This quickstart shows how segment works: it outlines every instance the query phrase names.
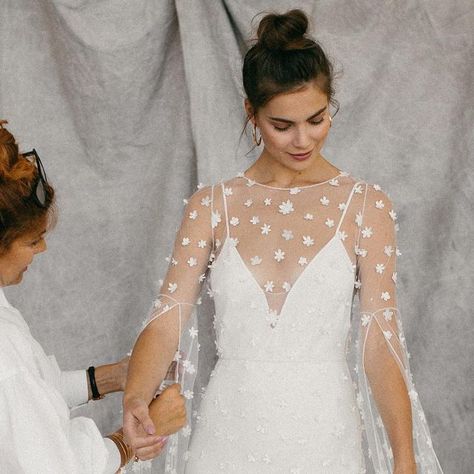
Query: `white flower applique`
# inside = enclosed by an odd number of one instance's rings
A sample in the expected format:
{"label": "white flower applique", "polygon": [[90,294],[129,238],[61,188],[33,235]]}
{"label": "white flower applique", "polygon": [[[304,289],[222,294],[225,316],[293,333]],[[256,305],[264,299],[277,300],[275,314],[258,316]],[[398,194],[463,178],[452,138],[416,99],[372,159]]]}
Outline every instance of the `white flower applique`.
{"label": "white flower applique", "polygon": [[279,212],[284,215],[287,215],[294,211],[293,203],[289,200],[288,200],[284,202],[282,202],[279,206]]}
{"label": "white flower applique", "polygon": [[298,187],[292,187],[294,188],[290,188],[289,192],[291,195],[295,195],[301,192],[301,189]]}
{"label": "white flower applique", "polygon": [[394,313],[387,308],[386,308],[383,313],[383,315],[386,321],[391,321]]}
{"label": "white flower applique", "polygon": [[340,231],[338,232],[339,238],[343,241],[345,241],[346,240],[348,236],[346,232],[344,231]]}
{"label": "white flower applique", "polygon": [[329,218],[327,218],[325,222],[325,225],[329,227],[330,228],[332,228],[335,224],[334,220]]}
{"label": "white flower applique", "polygon": [[187,265],[188,263],[189,267],[193,267],[196,266],[198,262],[196,258],[194,257],[190,257],[187,262]]}
{"label": "white flower applique", "polygon": [[201,199],[201,205],[207,207],[209,207],[211,203],[211,200],[209,196],[205,196],[205,197]]}
{"label": "white flower applique", "polygon": [[394,251],[393,247],[389,245],[390,246],[385,246],[384,248],[384,252],[387,256],[391,257]]}
{"label": "white flower applique", "polygon": [[239,218],[234,216],[234,217],[231,218],[230,223],[233,226],[238,226],[240,222]]}
{"label": "white flower applique", "polygon": [[189,213],[189,219],[194,220],[198,217],[198,212],[195,210],[194,210]]}
{"label": "white flower applique", "polygon": [[267,281],[264,286],[265,291],[268,292],[273,292],[274,286],[274,282],[272,281]]}
{"label": "white flower applique", "polygon": [[393,209],[389,211],[389,214],[392,220],[395,221],[397,218],[397,214]]}
{"label": "white flower applique", "polygon": [[391,300],[389,299],[391,298],[389,292],[382,292],[381,295],[381,299],[383,299],[385,301]]}
{"label": "white flower applique", "polygon": [[284,229],[281,234],[284,239],[288,241],[294,238],[293,232],[292,230]]}
{"label": "white flower applique", "polygon": [[206,241],[201,239],[198,243],[198,247],[202,249],[206,247],[207,246],[207,242]]}
{"label": "white flower applique", "polygon": [[333,179],[329,180],[328,184],[332,185],[330,186],[335,186],[335,187],[339,186],[339,182],[337,178],[331,178]]}
{"label": "white flower applique", "polygon": [[374,190],[379,191],[381,191],[381,189],[380,185],[376,184],[373,185]]}
{"label": "white flower applique", "polygon": [[178,287],[177,283],[171,283],[171,281],[168,285],[168,292],[172,294],[176,291]]}
{"label": "white flower applique", "polygon": [[291,288],[291,284],[288,282],[286,281],[282,284],[282,288],[286,291],[284,292],[289,292]]}
{"label": "white flower applique", "polygon": [[301,256],[298,261],[298,264],[301,266],[303,266],[307,264],[308,262],[306,257]]}
{"label": "white flower applique", "polygon": [[214,228],[221,222],[221,216],[219,212],[217,211],[213,211],[211,214],[211,227]]}
{"label": "white flower applique", "polygon": [[244,202],[244,207],[245,205],[248,209],[253,203],[253,200],[252,199],[248,199]]}
{"label": "white flower applique", "polygon": [[285,252],[284,252],[280,249],[278,249],[278,250],[274,252],[274,258],[278,263],[284,260],[285,256]]}
{"label": "white flower applique", "polygon": [[191,241],[189,237],[184,237],[182,240],[181,245],[183,246],[187,246],[189,245]]}
{"label": "white flower applique", "polygon": [[191,390],[185,390],[183,394],[184,397],[188,400],[189,400],[193,399],[194,395],[194,392]]}
{"label": "white flower applique", "polygon": [[255,257],[251,257],[250,261],[252,266],[258,265],[262,263],[262,258],[258,256],[253,256]]}
{"label": "white flower applique", "polygon": [[322,196],[324,197],[320,198],[320,201],[323,206],[328,206],[330,202],[328,198],[326,196]]}
{"label": "white flower applique", "polygon": [[375,268],[377,273],[382,274],[383,274],[383,273],[385,269],[385,265],[380,263],[378,264],[376,264]]}
{"label": "white flower applique", "polygon": [[304,219],[307,220],[314,220],[314,215],[310,213],[307,213],[304,215]]}
{"label": "white flower applique", "polygon": [[257,225],[260,221],[260,218],[257,216],[253,216],[250,220],[250,221],[253,225]]}
{"label": "white flower applique", "polygon": [[363,190],[362,191],[362,186],[359,184],[355,186],[354,191],[357,194],[362,194]]}
{"label": "white flower applique", "polygon": [[264,201],[264,205],[266,206],[270,206],[272,203],[272,199],[270,198],[265,198]]}
{"label": "white flower applique", "polygon": [[229,237],[229,242],[230,242],[232,246],[236,247],[239,243],[239,239],[235,237]]}
{"label": "white flower applique", "polygon": [[262,227],[261,228],[261,233],[264,235],[268,235],[270,233],[271,229],[271,225],[264,223]]}
{"label": "white flower applique", "polygon": [[233,190],[232,187],[225,187],[224,190],[224,195],[227,196],[231,196],[233,194]]}
{"label": "white flower applique", "polygon": [[373,231],[371,227],[367,227],[367,225],[362,231],[362,237],[364,238],[368,238],[372,237],[373,233]]}
{"label": "white flower applique", "polygon": [[392,275],[392,280],[396,285],[397,281],[397,272],[393,272]]}
{"label": "white flower applique", "polygon": [[303,245],[304,245],[308,247],[314,245],[314,239],[309,236],[303,236]]}
{"label": "white flower applique", "polygon": [[363,216],[361,212],[359,212],[356,214],[355,221],[357,226],[360,227],[362,226],[363,218]]}
{"label": "white flower applique", "polygon": [[338,204],[338,208],[341,212],[342,211],[346,208],[346,203],[342,202]]}
{"label": "white flower applique", "polygon": [[194,338],[198,336],[198,328],[197,330],[194,326],[192,327],[188,330],[190,337],[194,339]]}
{"label": "white flower applique", "polygon": [[370,323],[371,319],[371,315],[367,314],[363,314],[361,320],[363,328],[364,327],[365,327]]}
{"label": "white flower applique", "polygon": [[375,203],[375,207],[378,209],[383,209],[385,206],[383,200],[377,200]]}

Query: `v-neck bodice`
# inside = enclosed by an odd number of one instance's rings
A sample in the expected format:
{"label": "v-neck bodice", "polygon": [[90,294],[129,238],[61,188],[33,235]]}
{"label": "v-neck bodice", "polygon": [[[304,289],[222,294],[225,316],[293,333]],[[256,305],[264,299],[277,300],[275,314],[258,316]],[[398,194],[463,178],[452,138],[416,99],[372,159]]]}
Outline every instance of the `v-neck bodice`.
{"label": "v-neck bodice", "polygon": [[279,315],[270,308],[265,294],[244,262],[232,240],[225,240],[221,253],[212,267],[210,279],[216,310],[216,336],[218,349],[221,357],[228,358],[263,360],[297,360],[318,359],[332,357],[339,359],[344,357],[343,347],[350,323],[350,314],[354,285],[354,270],[345,248],[337,234],[313,257],[304,269],[287,294]]}

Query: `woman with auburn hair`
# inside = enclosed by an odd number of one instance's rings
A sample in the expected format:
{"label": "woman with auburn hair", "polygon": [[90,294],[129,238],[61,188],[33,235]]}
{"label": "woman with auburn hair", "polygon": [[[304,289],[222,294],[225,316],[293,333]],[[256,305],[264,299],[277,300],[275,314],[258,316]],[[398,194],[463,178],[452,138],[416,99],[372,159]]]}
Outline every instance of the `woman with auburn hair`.
{"label": "woman with auburn hair", "polygon": [[[194,421],[171,440],[167,473],[185,470],[189,474],[244,473],[248,474],[305,473],[357,474],[365,472],[406,474],[443,472],[432,447],[429,431],[411,376],[396,297],[397,217],[390,200],[378,185],[365,182],[334,166],[320,153],[333,123],[329,105],[335,105],[332,66],[320,45],[307,34],[308,19],[300,9],[283,14],[268,14],[259,22],[258,39],[243,58],[243,84],[246,93],[245,108],[260,156],[246,171],[225,182],[200,189],[189,199],[167,275],[150,321],[141,334],[132,353],[124,399],[124,432],[140,453],[136,419],[146,428],[152,424],[145,411],[178,347],[186,356],[182,362],[187,379],[192,379],[195,369],[189,348],[198,348],[196,323],[182,331],[186,322],[192,319],[202,282],[208,279],[215,304],[215,327],[218,358]],[[353,313],[352,302],[357,294],[360,310]],[[198,391],[188,389],[183,393],[191,400]],[[192,341],[189,347],[184,346],[185,336]]]}
{"label": "woman with auburn hair", "polygon": [[[53,356],[47,356],[38,342],[32,337],[27,324],[20,313],[8,303],[2,287],[20,284],[24,274],[36,255],[46,250],[45,235],[55,215],[54,204],[54,190],[48,182],[40,159],[35,150],[20,154],[14,136],[3,126],[8,122],[1,120],[0,125],[0,472],[9,474],[68,473],[114,473],[130,461],[134,454],[132,450],[124,441],[121,429],[103,438],[94,422],[86,417],[70,418],[69,408],[114,391],[123,390],[128,363],[128,357],[117,363],[89,369],[85,371],[61,372]],[[141,460],[158,455],[166,441],[166,437],[183,426],[185,419],[185,409],[179,386],[173,385],[163,392],[160,397],[152,402],[149,409],[156,429],[152,437],[154,445],[140,453]]]}

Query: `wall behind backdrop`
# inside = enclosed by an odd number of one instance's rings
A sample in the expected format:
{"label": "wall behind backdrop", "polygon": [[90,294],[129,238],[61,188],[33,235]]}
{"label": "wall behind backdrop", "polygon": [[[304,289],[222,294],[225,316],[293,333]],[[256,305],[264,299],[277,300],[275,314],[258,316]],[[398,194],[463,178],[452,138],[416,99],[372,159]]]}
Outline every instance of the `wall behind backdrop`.
{"label": "wall behind backdrop", "polygon": [[[55,353],[62,368],[74,369],[115,360],[129,351],[158,287],[182,212],[182,199],[190,194],[198,182],[211,183],[231,176],[251,164],[249,136],[239,137],[244,122],[240,68],[253,16],[261,11],[301,7],[312,17],[315,34],[334,61],[338,75],[336,96],[341,104],[323,154],[338,167],[380,186],[394,199],[400,222],[399,297],[415,381],[429,422],[437,454],[446,473],[467,474],[472,472],[474,419],[473,244],[474,223],[472,150],[474,95],[473,54],[474,6],[471,0],[408,0],[399,2],[364,0],[279,1],[249,0],[41,0],[0,0],[0,118],[7,118],[23,149],[36,147],[57,190],[60,220],[48,240],[49,249],[29,270],[22,287],[7,290],[11,301],[21,310],[48,353]],[[120,424],[120,397],[115,396],[77,411],[95,418],[105,433]]]}

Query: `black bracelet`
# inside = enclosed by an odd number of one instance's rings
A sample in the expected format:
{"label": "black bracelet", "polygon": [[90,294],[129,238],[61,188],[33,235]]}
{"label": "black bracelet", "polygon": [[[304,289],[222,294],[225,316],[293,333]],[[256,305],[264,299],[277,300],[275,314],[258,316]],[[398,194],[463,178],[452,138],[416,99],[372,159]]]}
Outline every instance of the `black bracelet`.
{"label": "black bracelet", "polygon": [[93,401],[94,400],[98,400],[104,398],[100,394],[98,390],[96,381],[95,376],[95,368],[96,367],[92,366],[87,369],[87,371],[89,379],[92,396]]}

